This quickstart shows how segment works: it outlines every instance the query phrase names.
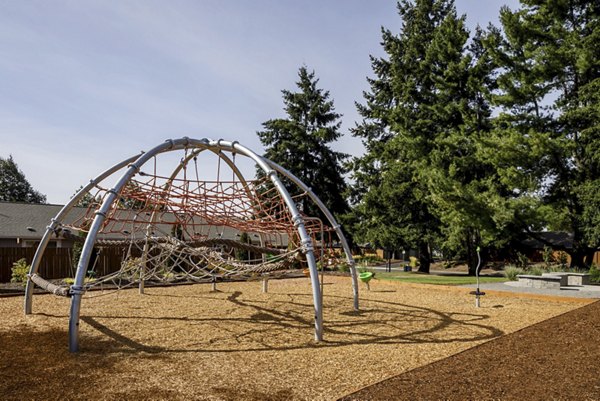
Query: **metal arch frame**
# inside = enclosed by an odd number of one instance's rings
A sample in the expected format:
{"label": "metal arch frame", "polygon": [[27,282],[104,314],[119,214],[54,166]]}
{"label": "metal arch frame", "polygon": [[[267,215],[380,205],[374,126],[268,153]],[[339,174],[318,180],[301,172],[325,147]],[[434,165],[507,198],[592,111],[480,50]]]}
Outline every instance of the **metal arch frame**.
{"label": "metal arch frame", "polygon": [[355,267],[355,263],[348,243],[341,229],[341,225],[336,220],[332,214],[316,194],[304,183],[297,177],[288,170],[268,159],[264,159],[270,166],[278,172],[292,181],[297,186],[306,192],[323,213],[328,220],[340,240],[345,253],[351,274],[353,291],[354,305],[354,310],[359,310],[358,280]]}
{"label": "metal arch frame", "polygon": [[[205,138],[198,140],[185,137],[174,140],[170,139],[146,152],[129,158],[115,165],[92,180],[71,199],[52,220],[45,233],[36,251],[30,272],[31,276],[38,271],[40,262],[51,235],[61,223],[66,215],[80,199],[102,180],[127,166],[127,168],[115,185],[107,192],[102,204],[96,212],[81,252],[73,285],[70,289],[71,299],[69,322],[69,350],[77,353],[79,346],[78,340],[81,300],[85,292],[84,281],[86,270],[99,232],[107,215],[121,190],[149,159],[160,153],[194,147],[199,148],[225,150],[238,153],[250,158],[261,168],[280,194],[292,216],[292,220],[300,236],[302,248],[309,268],[315,316],[314,328],[316,341],[323,341],[323,323],[322,298],[312,240],[307,231],[303,219],[290,195],[278,177],[278,172],[286,176],[307,192],[332,223],[344,247],[352,274],[355,299],[354,306],[358,308],[358,295],[354,263],[345,238],[334,218],[312,191],[290,172],[258,155],[248,148],[235,141],[211,140]],[[32,308],[33,282],[28,278],[25,301],[25,313],[30,315]]]}
{"label": "metal arch frame", "polygon": [[79,190],[51,221],[41,239],[33,259],[28,276],[25,293],[24,308],[25,315],[32,313],[34,283],[31,281],[30,277],[38,272],[41,260],[43,255],[52,235],[62,223],[62,221],[71,209],[91,190],[98,184],[108,177],[126,166],[140,157],[140,154],[138,153],[113,166],[94,178],[90,180],[88,184]]}
{"label": "metal arch frame", "polygon": [[[170,189],[174,181],[182,170],[183,170],[192,159],[196,157],[202,152],[206,150],[210,151],[226,163],[241,182],[244,189],[249,197],[251,196],[247,183],[244,176],[231,159],[220,151],[205,145],[196,145],[196,147],[185,157],[177,165],[167,180],[164,186],[165,191]],[[147,254],[149,247],[147,238],[149,234],[152,225],[155,221],[157,212],[158,211],[154,210],[148,224],[146,235],[146,242],[142,254],[143,259],[141,264],[140,281],[138,287],[140,294],[144,294],[145,284],[144,276]],[[263,245],[262,236],[261,238],[261,245]]]}

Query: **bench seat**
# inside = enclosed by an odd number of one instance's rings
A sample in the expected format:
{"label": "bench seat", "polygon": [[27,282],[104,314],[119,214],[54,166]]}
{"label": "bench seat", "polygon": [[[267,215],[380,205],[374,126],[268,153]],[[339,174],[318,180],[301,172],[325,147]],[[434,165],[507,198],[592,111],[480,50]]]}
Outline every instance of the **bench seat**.
{"label": "bench seat", "polygon": [[558,272],[554,273],[543,273],[542,276],[567,276],[567,285],[571,286],[575,286],[590,285],[590,274],[586,273],[564,272]]}
{"label": "bench seat", "polygon": [[518,281],[526,286],[534,288],[547,289],[560,289],[561,286],[566,286],[568,283],[568,276],[548,275],[544,276],[530,275],[517,275]]}

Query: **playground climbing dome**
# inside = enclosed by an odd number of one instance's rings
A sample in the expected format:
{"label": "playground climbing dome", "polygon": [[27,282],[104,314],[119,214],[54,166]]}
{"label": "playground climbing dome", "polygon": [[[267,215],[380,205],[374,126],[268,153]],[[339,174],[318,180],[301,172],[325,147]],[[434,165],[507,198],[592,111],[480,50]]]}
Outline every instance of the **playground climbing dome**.
{"label": "playground climbing dome", "polygon": [[[78,351],[78,333],[82,296],[102,296],[106,291],[136,286],[143,295],[145,285],[187,282],[216,282],[231,279],[251,279],[270,277],[300,267],[307,267],[310,276],[315,314],[315,340],[323,339],[322,287],[319,282],[317,266],[340,262],[341,258],[350,266],[354,298],[354,308],[358,310],[358,291],[356,271],[348,244],[336,220],[307,184],[279,165],[258,155],[237,142],[184,138],[167,141],[147,151],[124,160],[102,173],[80,189],[50,222],[33,259],[27,283],[25,299],[25,314],[32,314],[34,284],[59,296],[71,297],[69,324],[69,347],[72,352]],[[51,236],[58,236],[74,242],[80,250],[72,285],[50,282],[37,273]],[[96,265],[100,252],[117,249],[120,256],[118,265],[101,271]],[[236,161],[241,157],[249,160],[258,173],[251,180],[245,178]],[[308,201],[317,204],[321,216],[308,216],[301,211]],[[208,158],[213,171],[207,172],[197,160],[201,158]],[[90,292],[95,287],[104,291]]]}

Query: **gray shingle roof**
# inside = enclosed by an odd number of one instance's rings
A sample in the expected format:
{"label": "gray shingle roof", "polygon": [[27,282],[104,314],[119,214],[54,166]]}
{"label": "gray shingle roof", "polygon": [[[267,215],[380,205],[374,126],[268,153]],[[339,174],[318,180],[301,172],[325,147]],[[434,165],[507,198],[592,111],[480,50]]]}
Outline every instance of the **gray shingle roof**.
{"label": "gray shingle roof", "polygon": [[[19,203],[7,202],[0,202],[0,238],[20,238],[26,240],[38,240],[42,237],[51,221],[62,208],[64,205]],[[220,226],[222,227],[214,227],[208,236],[211,238],[238,239],[239,231],[233,228]],[[87,208],[73,208],[62,223],[68,226],[87,212]],[[111,234],[100,234],[99,238],[106,239],[122,239],[130,237],[122,233],[113,233]],[[157,224],[157,228],[162,228],[163,233],[170,233],[171,229],[170,225]],[[282,233],[280,241],[287,246],[287,235]],[[249,235],[254,243],[258,241],[258,235],[252,234]]]}
{"label": "gray shingle roof", "polygon": [[[0,202],[0,238],[40,239],[43,235],[52,218],[62,209],[63,205],[41,204],[15,203],[9,202]],[[74,213],[84,213],[86,209],[80,208],[76,208]]]}

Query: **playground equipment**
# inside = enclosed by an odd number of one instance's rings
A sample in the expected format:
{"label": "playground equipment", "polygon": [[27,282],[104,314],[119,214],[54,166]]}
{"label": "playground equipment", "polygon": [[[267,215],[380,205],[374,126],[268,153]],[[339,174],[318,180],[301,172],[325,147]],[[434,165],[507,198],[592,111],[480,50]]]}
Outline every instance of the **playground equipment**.
{"label": "playground equipment", "polygon": [[478,264],[476,270],[476,280],[477,284],[476,291],[471,291],[470,293],[471,295],[475,295],[475,305],[478,309],[480,306],[480,297],[485,295],[485,292],[480,291],[479,273],[479,269],[481,264],[480,249],[479,245],[476,250],[477,252],[478,260]]}
{"label": "playground equipment", "polygon": [[364,282],[367,287],[367,288],[370,292],[370,287],[369,282],[373,279],[375,274],[372,272],[362,272],[361,274],[360,272],[359,279],[363,282]]}
{"label": "playground equipment", "polygon": [[[87,291],[95,287],[120,289],[136,285],[142,295],[146,284],[188,281],[212,283],[213,291],[220,280],[263,277],[263,291],[267,292],[267,278],[300,263],[307,266],[311,282],[315,315],[315,340],[323,340],[322,289],[318,282],[317,261],[325,262],[337,257],[332,249],[333,235],[337,237],[351,271],[354,300],[354,308],[358,310],[358,292],[357,277],[349,246],[336,220],[310,188],[291,173],[277,164],[260,156],[236,141],[185,138],[167,141],[147,151],[120,162],[93,179],[72,198],[50,222],[33,259],[26,288],[25,313],[32,314],[34,284],[58,295],[71,297],[69,328],[69,347],[72,352],[78,351],[78,335],[81,300]],[[69,286],[49,282],[38,274],[41,259],[52,235],[82,243],[73,285]],[[212,180],[201,179],[197,159],[207,155],[216,158],[216,178]],[[100,272],[96,264],[101,253],[110,250],[123,255],[118,267],[110,266]],[[261,173],[259,178],[247,181],[236,163],[236,156],[244,156]],[[330,226],[326,226],[320,218],[307,216],[301,212],[306,201],[315,203]],[[173,167],[167,155],[180,157]]]}

